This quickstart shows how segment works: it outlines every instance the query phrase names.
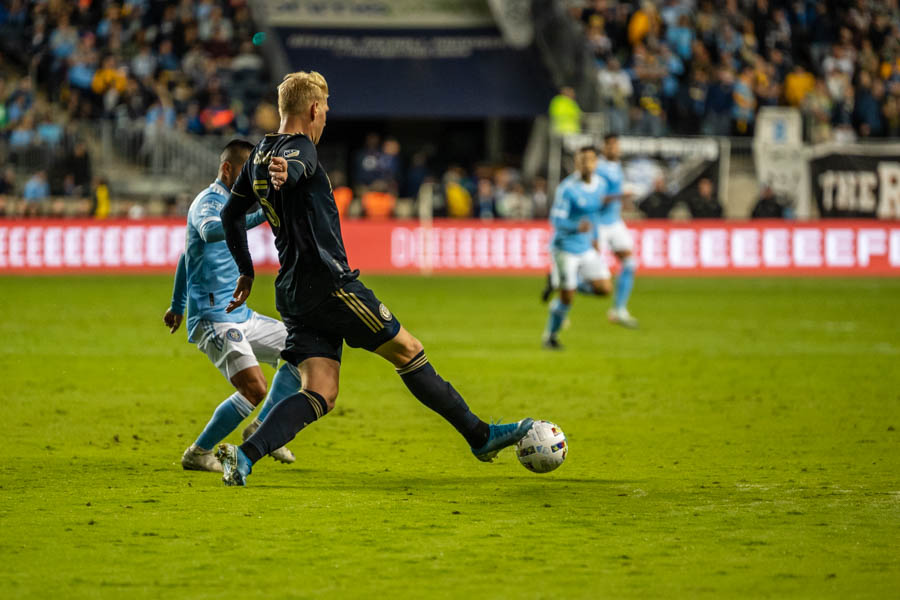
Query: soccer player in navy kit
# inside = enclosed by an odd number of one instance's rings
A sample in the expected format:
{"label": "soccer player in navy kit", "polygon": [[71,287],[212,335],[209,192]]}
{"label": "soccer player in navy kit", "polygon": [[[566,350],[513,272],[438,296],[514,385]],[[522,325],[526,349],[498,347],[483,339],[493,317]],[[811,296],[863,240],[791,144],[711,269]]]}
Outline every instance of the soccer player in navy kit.
{"label": "soccer player in navy kit", "polygon": [[326,80],[317,72],[298,72],[287,75],[277,89],[281,121],[278,133],[269,134],[256,146],[233,187],[231,198],[221,214],[227,243],[241,274],[228,310],[238,309],[250,294],[255,273],[247,246],[245,213],[259,201],[272,228],[281,266],[276,282],[276,305],[288,330],[287,343],[281,357],[298,368],[303,384],[301,391],[277,404],[256,432],[239,447],[223,443],[216,455],[223,464],[225,485],[244,485],[254,462],[294,438],[298,432],[333,409],[338,392],[340,364],[343,342],[375,352],[390,362],[414,396],[453,425],[466,440],[476,458],[489,463],[506,446],[513,445],[527,433],[533,422],[530,417],[509,425],[487,424],[472,413],[457,391],[434,371],[420,342],[408,332],[348,265],[331,184],[317,157],[316,146],[325,128],[328,93]]}

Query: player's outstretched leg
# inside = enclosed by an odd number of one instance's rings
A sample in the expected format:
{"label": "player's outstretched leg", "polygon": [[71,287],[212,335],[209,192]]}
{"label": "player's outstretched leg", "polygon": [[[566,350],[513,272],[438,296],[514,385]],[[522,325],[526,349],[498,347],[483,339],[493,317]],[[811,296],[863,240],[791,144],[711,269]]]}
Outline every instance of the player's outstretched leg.
{"label": "player's outstretched leg", "polygon": [[212,449],[233,430],[251,413],[254,407],[240,392],[235,392],[220,404],[215,410],[212,417],[198,438],[184,453],[182,457],[182,467],[186,470],[196,470],[218,472],[223,472],[222,466],[213,455]]}
{"label": "player's outstretched leg", "polygon": [[[260,426],[274,406],[290,395],[296,394],[302,387],[299,373],[294,366],[284,362],[274,376],[271,383],[267,397],[258,415],[242,432],[242,438],[245,442]],[[296,457],[287,447],[283,446],[273,451],[271,455],[275,460],[286,464],[295,463]]]}
{"label": "player's outstretched leg", "polygon": [[608,315],[609,321],[630,328],[637,328],[638,322],[629,312],[627,308],[627,303],[633,287],[635,273],[637,266],[635,258],[629,254],[625,256],[622,262],[622,270],[616,282],[615,291],[614,307],[609,311]]}
{"label": "player's outstretched leg", "polygon": [[[452,385],[438,374],[430,363],[420,342],[402,327],[397,336],[377,349],[377,353],[393,363],[404,384],[420,402],[443,417],[466,439],[474,455],[480,460],[489,462],[504,448],[513,444],[526,435],[533,422],[531,418],[509,424],[487,424],[472,412],[465,401]],[[412,358],[404,362],[411,354]]]}
{"label": "player's outstretched leg", "polygon": [[548,321],[543,338],[543,346],[548,349],[558,350],[563,348],[557,337],[559,332],[569,313],[571,305],[564,302],[561,298],[557,298],[550,304]]}

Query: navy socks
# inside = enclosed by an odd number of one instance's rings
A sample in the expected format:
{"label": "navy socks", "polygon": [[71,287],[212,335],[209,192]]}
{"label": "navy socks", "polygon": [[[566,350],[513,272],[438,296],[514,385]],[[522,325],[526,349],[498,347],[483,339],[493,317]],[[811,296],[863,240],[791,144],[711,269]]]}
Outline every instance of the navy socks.
{"label": "navy socks", "polygon": [[464,400],[451,384],[440,377],[428,361],[423,350],[407,364],[396,370],[409,390],[420,402],[440,415],[458,430],[472,448],[479,448],[487,443],[490,433],[490,426],[473,414]]}
{"label": "navy socks", "polygon": [[290,442],[302,429],[325,415],[328,411],[327,404],[322,396],[315,392],[305,389],[284,399],[272,408],[270,413],[254,434],[239,447],[251,462],[255,463],[264,456]]}

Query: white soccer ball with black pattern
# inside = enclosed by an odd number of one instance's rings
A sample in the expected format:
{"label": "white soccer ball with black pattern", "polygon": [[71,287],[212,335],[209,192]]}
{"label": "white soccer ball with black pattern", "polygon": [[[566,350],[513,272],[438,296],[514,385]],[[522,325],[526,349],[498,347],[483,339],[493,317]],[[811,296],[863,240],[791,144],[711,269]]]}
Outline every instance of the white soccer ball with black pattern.
{"label": "white soccer ball with black pattern", "polygon": [[559,426],[551,422],[542,420],[535,422],[527,434],[517,444],[517,456],[520,462],[528,469],[536,473],[546,473],[554,470],[560,466],[566,458],[568,450],[568,443],[565,435]]}

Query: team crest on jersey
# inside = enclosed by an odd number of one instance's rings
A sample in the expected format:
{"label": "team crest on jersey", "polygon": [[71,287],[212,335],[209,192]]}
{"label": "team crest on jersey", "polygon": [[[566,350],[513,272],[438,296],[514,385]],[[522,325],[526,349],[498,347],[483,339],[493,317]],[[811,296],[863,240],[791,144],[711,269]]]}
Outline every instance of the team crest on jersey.
{"label": "team crest on jersey", "polygon": [[244,339],[241,331],[235,328],[231,328],[226,332],[226,336],[228,340],[235,342],[240,342]]}
{"label": "team crest on jersey", "polygon": [[379,306],[379,311],[381,318],[385,321],[389,321],[392,319],[392,315],[389,309],[381,302]]}
{"label": "team crest on jersey", "polygon": [[299,150],[297,149],[288,149],[290,150],[285,150],[283,153],[283,157],[287,159],[288,158],[290,158],[295,157],[299,155]]}

